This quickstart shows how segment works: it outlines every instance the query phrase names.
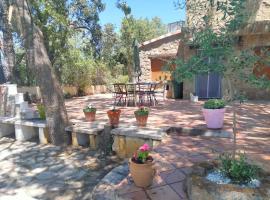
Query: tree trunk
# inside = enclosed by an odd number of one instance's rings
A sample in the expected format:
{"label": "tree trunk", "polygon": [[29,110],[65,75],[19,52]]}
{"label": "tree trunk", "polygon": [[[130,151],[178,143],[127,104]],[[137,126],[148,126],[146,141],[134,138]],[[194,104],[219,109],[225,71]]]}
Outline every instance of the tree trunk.
{"label": "tree trunk", "polygon": [[37,81],[37,83],[40,88],[43,102],[45,106],[46,112],[46,116],[47,124],[49,128],[49,132],[50,138],[53,144],[58,145],[65,143],[65,126],[67,125],[68,121],[67,113],[65,108],[63,95],[60,84],[55,75],[53,71],[52,66],[47,53],[44,43],[43,35],[39,28],[33,23],[29,9],[27,0],[15,0],[15,7],[17,19],[17,24],[20,25],[20,32],[23,37],[25,47],[27,51],[27,58],[31,64],[29,67],[35,74]]}
{"label": "tree trunk", "polygon": [[1,0],[0,3],[0,10],[2,22],[3,42],[3,48],[4,58],[6,62],[4,66],[3,64],[3,71],[5,76],[5,80],[8,82],[11,82],[12,78],[12,74],[15,64],[15,53],[13,43],[12,31],[11,24],[8,18],[9,14],[9,6],[10,8],[9,0]]}

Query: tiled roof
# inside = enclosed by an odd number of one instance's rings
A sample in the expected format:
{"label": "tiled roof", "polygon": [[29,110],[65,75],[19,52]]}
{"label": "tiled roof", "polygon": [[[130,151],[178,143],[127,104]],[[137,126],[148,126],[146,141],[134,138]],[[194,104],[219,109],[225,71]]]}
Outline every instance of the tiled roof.
{"label": "tiled roof", "polygon": [[141,44],[140,43],[140,47],[142,47],[155,42],[166,38],[180,34],[181,34],[181,30],[177,30],[177,31],[165,34],[153,39],[146,41]]}

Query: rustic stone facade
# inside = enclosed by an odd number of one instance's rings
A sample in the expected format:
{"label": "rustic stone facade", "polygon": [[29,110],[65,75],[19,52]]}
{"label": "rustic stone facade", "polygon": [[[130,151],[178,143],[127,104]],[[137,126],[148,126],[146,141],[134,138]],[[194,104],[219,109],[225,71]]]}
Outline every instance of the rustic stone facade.
{"label": "rustic stone facade", "polygon": [[140,77],[141,81],[150,81],[151,79],[151,59],[156,58],[166,59],[175,58],[177,55],[180,44],[181,38],[180,40],[181,35],[181,31],[177,31],[177,32],[164,35],[160,37],[143,43],[140,47],[140,63],[142,71],[142,76]]}
{"label": "rustic stone facade", "polygon": [[[236,48],[240,50],[251,48],[259,48],[270,47],[270,0],[262,0],[256,1],[252,0],[248,0],[247,5],[247,9],[250,14],[249,17],[247,26],[240,30],[237,33],[241,39],[237,45]],[[232,86],[235,90],[245,94],[248,99],[257,99],[270,100],[270,93],[268,90],[260,89],[253,87],[249,85],[245,82],[238,79],[233,76],[230,81]],[[199,10],[197,9],[193,9],[187,10],[187,25],[192,28],[197,25],[201,28],[201,24],[199,20],[201,20],[203,15],[210,11],[213,18],[212,26],[216,27],[220,21],[220,13],[216,12],[215,7],[211,7],[213,8]],[[184,98],[189,98],[189,92],[195,92],[195,80],[184,81]],[[229,92],[228,80],[222,79],[222,95],[227,96]],[[187,3],[188,8],[193,5],[195,1],[190,0]],[[204,3],[207,1],[205,0],[196,0],[197,2]],[[184,57],[188,57],[189,55],[186,54]]]}
{"label": "rustic stone facade", "polygon": [[[175,33],[171,33],[143,43],[140,47],[140,57],[142,72],[141,81],[147,81],[151,80],[151,60],[157,58],[163,60],[169,60],[176,57],[179,57],[185,60],[195,53],[197,49],[193,49],[183,41],[180,40],[183,33],[179,31]],[[242,50],[249,48],[259,48],[270,47],[270,0],[262,0],[256,1],[252,0],[248,0],[247,5],[247,9],[250,14],[247,26],[237,32],[240,41],[237,43],[235,49]],[[192,9],[193,3],[205,3],[210,1],[204,0],[189,0],[187,3],[187,26],[192,29],[198,25],[201,27],[199,22],[206,13],[206,12],[210,12],[213,20],[212,24],[213,28],[221,26],[224,21],[222,23],[222,18],[220,12],[217,12],[215,6],[204,9]],[[254,88],[243,81],[233,78],[231,81],[232,87],[234,87],[236,91],[244,92],[249,99],[270,99],[270,92],[266,90]],[[183,88],[183,97],[188,100],[190,93],[195,93],[195,79],[184,81]],[[228,81],[223,79],[222,82],[222,95],[227,97],[229,88]],[[215,5],[215,1],[213,1]]]}

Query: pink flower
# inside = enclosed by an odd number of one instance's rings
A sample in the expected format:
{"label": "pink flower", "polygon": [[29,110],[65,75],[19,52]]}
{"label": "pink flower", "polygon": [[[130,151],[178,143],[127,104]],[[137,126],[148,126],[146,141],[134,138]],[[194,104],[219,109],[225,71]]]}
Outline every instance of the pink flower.
{"label": "pink flower", "polygon": [[149,151],[150,149],[149,145],[146,143],[144,145],[139,148],[139,150],[144,152],[145,151]]}

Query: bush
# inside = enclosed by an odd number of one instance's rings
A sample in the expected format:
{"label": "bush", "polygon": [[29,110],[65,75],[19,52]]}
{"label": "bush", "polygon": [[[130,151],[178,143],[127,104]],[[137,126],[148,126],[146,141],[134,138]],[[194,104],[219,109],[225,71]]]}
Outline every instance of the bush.
{"label": "bush", "polygon": [[211,99],[207,101],[204,103],[204,108],[207,109],[221,109],[225,107],[225,102],[224,100],[216,99]]}
{"label": "bush", "polygon": [[240,154],[238,159],[234,159],[231,154],[222,154],[220,157],[220,169],[222,173],[231,179],[233,183],[240,184],[244,184],[249,182],[253,179],[257,178],[258,177],[259,169],[257,166],[249,164],[247,161],[246,157],[244,154]]}
{"label": "bush", "polygon": [[38,104],[37,107],[40,118],[40,119],[45,120],[46,120],[45,107],[43,104]]}

